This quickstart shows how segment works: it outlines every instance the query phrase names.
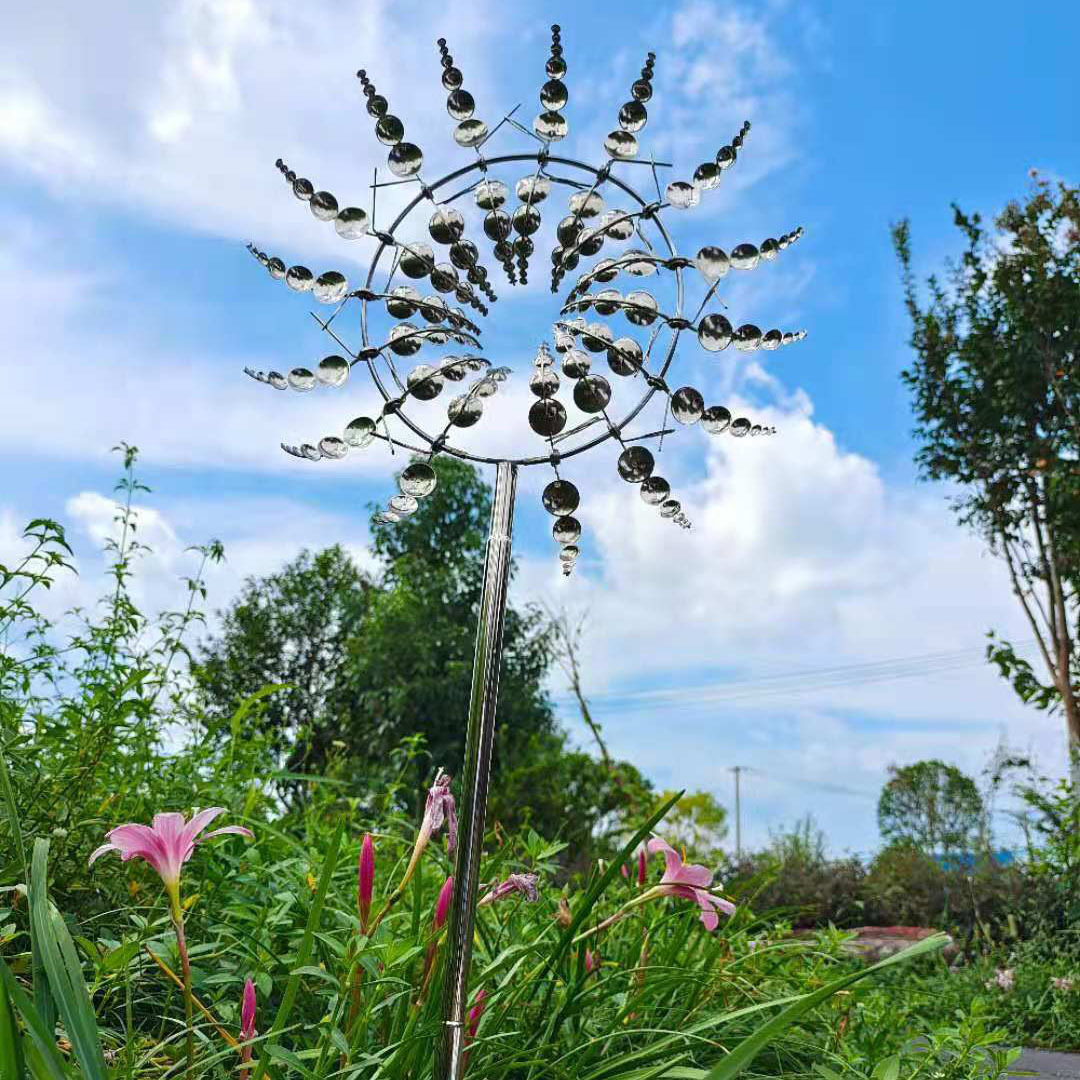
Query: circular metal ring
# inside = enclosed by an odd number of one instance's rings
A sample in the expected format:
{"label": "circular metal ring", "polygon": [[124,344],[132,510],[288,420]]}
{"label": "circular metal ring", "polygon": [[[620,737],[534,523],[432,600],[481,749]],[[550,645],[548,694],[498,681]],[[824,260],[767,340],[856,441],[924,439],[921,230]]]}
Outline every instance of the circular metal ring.
{"label": "circular metal ring", "polygon": [[[608,426],[595,437],[567,450],[527,457],[506,459],[473,453],[430,435],[399,407],[394,414],[433,451],[438,442],[438,452],[449,454],[463,460],[481,464],[498,464],[503,461],[518,466],[553,464],[575,456],[613,438],[641,413],[656,392],[656,388],[648,385],[643,396],[623,419]],[[385,233],[391,236],[419,204],[432,199],[433,193],[449,183],[476,170],[486,172],[490,166],[525,161],[535,161],[543,166],[554,163],[578,169],[599,178],[602,170],[579,160],[548,155],[546,148],[532,154],[520,153],[478,159],[430,184],[422,185],[420,193],[403,208]],[[637,191],[623,181],[607,172],[603,182],[612,183],[644,208],[650,205]],[[654,214],[650,218],[666,245],[671,258],[678,257],[675,245],[659,216]],[[673,359],[681,330],[676,327],[658,374],[663,379]],[[370,263],[365,288],[369,289],[383,253],[389,245],[382,240]],[[375,385],[386,403],[392,398],[374,364],[370,362],[368,367]],[[683,294],[682,268],[674,269],[677,290],[676,316],[682,316]],[[361,329],[364,350],[369,348],[366,299],[361,304]]]}

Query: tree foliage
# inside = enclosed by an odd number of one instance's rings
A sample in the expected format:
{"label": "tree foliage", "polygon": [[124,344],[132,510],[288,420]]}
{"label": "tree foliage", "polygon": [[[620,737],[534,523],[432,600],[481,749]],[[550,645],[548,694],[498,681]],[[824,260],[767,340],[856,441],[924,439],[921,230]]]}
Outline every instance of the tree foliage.
{"label": "tree foliage", "polygon": [[[288,684],[265,707],[262,722],[293,771],[309,774],[344,768],[349,778],[382,774],[386,760],[403,741],[419,736],[425,751],[414,759],[414,789],[420,791],[433,763],[455,771],[462,762],[491,493],[474,469],[452,458],[436,458],[438,484],[419,511],[391,527],[374,529],[373,550],[381,568],[378,574],[363,573],[340,546],[301,555],[277,573],[248,581],[234,604],[222,614],[221,632],[205,645],[199,668],[199,681],[211,713],[228,715],[238,698],[265,684]],[[548,836],[558,835],[588,854],[596,831],[620,822],[648,801],[650,786],[634,767],[620,763],[617,776],[604,764],[569,748],[556,723],[543,683],[553,656],[549,621],[539,609],[510,607],[506,614],[490,816],[508,829],[527,824]]]}
{"label": "tree foliage", "polygon": [[919,449],[916,457],[924,478],[952,482],[958,491],[953,503],[960,521],[974,528],[1004,562],[1040,652],[1041,673],[1010,644],[992,636],[988,654],[1025,702],[1064,713],[1071,748],[1080,745],[1080,669],[1077,581],[1080,576],[1080,373],[1075,365],[1080,337],[1080,192],[1061,183],[1056,189],[1038,177],[1025,203],[1010,203],[995,220],[996,232],[954,206],[955,222],[967,243],[959,262],[947,264],[947,281],[928,278],[929,303],[922,307],[912,268],[908,222],[894,226],[893,238],[902,267],[916,361],[901,374],[912,392]]}
{"label": "tree foliage", "polygon": [[928,853],[967,851],[977,841],[984,824],[984,804],[976,783],[960,770],[939,760],[925,760],[901,767],[890,767],[890,776],[883,788],[878,805],[879,830],[886,841],[896,844],[908,844]]}

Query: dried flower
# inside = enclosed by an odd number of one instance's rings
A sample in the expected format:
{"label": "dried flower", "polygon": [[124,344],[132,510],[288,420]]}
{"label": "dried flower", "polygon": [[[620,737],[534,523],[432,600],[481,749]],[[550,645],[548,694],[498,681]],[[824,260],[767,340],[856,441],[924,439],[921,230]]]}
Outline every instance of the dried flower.
{"label": "dried flower", "polygon": [[1015,974],[1013,969],[1009,968],[1002,969],[998,968],[994,976],[985,983],[986,988],[991,990],[995,989],[999,989],[1004,992],[1012,991],[1015,983]]}
{"label": "dried flower", "polygon": [[565,896],[560,896],[557,911],[554,917],[562,927],[567,928],[572,924],[573,918],[571,910]]}
{"label": "dried flower", "polygon": [[1076,988],[1076,981],[1074,977],[1070,976],[1063,977],[1052,977],[1051,983],[1054,990],[1065,993],[1070,993]]}
{"label": "dried flower", "polygon": [[538,900],[537,875],[532,873],[520,874],[511,873],[504,881],[496,885],[478,901],[478,906],[493,903],[514,893],[522,895],[527,902],[534,902]]}

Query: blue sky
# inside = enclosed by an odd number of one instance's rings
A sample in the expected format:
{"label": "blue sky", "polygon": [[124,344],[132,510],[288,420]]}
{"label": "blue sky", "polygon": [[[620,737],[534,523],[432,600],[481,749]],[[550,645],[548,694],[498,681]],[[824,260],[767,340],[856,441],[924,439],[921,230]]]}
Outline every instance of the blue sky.
{"label": "blue sky", "polygon": [[[144,521],[155,548],[140,585],[148,605],[168,603],[188,544],[221,535],[230,557],[212,581],[214,603],[224,604],[246,574],[268,572],[306,546],[342,542],[368,562],[366,504],[392,494],[394,463],[384,454],[313,466],[284,457],[276,442],[308,439],[362,411],[372,392],[356,379],[334,396],[278,394],[243,377],[244,364],[285,369],[324,353],[308,302],[267,279],[242,249],[248,238],[284,258],[357,276],[371,245],[342,243],[290,195],[272,165],[278,155],[347,202],[366,200],[371,167],[385,163],[352,74],[363,65],[424,150],[433,175],[469,160],[450,140],[433,39],[445,35],[486,120],[520,101],[523,120],[532,118],[552,21],[561,23],[569,68],[568,149],[594,161],[647,48],[657,51],[656,94],[641,144],[686,177],[748,118],[755,124],[737,164],[695,210],[669,216],[680,251],[761,239],[803,225],[807,235],[772,264],[725,281],[721,295],[742,320],[809,330],[807,341],[771,354],[709,357],[685,341],[677,364],[708,398],[737,403],[781,429],[776,439],[737,442],[690,430],[665,444],[664,465],[697,526],[687,535],[659,521],[614,474],[612,455],[600,450],[570,472],[584,492],[581,572],[563,582],[538,500],[541,474],[522,477],[516,597],[589,612],[586,678],[610,743],[661,783],[730,792],[730,764],[752,765],[744,799],[750,843],[812,811],[838,850],[875,846],[874,799],[888,764],[939,755],[977,772],[1002,734],[1055,770],[1062,759],[1060,723],[1025,711],[978,658],[987,627],[1027,638],[998,567],[950,519],[943,491],[915,481],[908,400],[897,375],[909,356],[889,223],[910,216],[918,266],[930,271],[956,246],[949,202],[990,213],[1025,191],[1030,167],[1073,182],[1080,171],[1075,4],[1041,4],[1037,17],[1005,3],[812,4],[688,2],[618,6],[515,4],[512,25],[479,4],[289,4],[185,1],[157,5],[97,4],[92,11],[20,10],[0,46],[0,303],[6,333],[0,415],[5,484],[0,491],[0,557],[17,546],[18,524],[40,514],[66,520],[77,543],[82,577],[56,595],[57,607],[93,596],[116,464],[107,449],[122,438],[138,444],[154,495]],[[490,407],[490,446],[521,436],[522,385],[554,311],[546,286],[515,296],[482,244],[499,295],[484,343],[518,378]],[[557,674],[551,680],[567,722],[578,731]]]}

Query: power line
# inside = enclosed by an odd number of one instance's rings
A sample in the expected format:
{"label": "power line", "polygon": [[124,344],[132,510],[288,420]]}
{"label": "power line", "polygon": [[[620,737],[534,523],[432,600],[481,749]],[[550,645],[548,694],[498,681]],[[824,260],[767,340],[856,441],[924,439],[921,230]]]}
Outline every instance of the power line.
{"label": "power line", "polygon": [[[673,687],[644,690],[616,690],[590,694],[590,700],[611,705],[632,702],[654,702],[658,705],[686,700],[701,704],[748,700],[843,688],[877,682],[947,673],[985,662],[985,647],[979,647],[815,669],[805,669],[786,673],[731,680],[717,680],[689,687]],[[1020,652],[1034,644],[1034,638],[1016,644]]]}

